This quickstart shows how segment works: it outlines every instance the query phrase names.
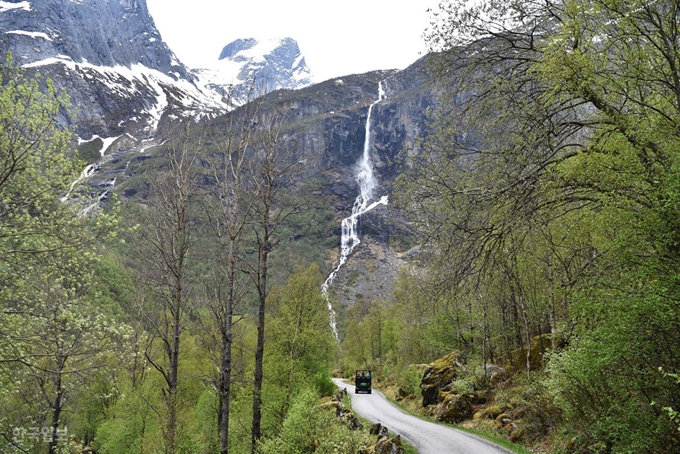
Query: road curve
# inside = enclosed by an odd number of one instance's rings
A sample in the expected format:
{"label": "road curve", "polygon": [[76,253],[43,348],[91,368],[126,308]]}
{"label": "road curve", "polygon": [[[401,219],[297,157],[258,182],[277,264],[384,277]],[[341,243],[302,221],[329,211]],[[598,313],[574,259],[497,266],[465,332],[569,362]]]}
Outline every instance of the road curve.
{"label": "road curve", "polygon": [[351,399],[353,411],[364,418],[387,427],[391,433],[398,434],[417,450],[419,454],[513,454],[512,452],[479,437],[445,426],[425,421],[405,413],[387,400],[383,394],[374,389],[372,394],[355,394],[354,386],[340,379],[333,379],[334,383],[341,389],[346,388]]}

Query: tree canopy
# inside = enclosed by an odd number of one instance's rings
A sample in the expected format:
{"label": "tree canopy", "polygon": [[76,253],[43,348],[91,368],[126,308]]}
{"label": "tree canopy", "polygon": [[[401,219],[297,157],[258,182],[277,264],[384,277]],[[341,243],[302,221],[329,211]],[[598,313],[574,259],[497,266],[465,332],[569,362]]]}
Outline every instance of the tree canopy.
{"label": "tree canopy", "polygon": [[407,195],[403,201],[428,239],[427,285],[436,290],[442,305],[454,300],[474,321],[460,329],[461,335],[478,341],[460,345],[471,350],[483,344],[485,358],[520,347],[529,349],[532,336],[547,333],[567,339],[570,347],[551,357],[549,383],[569,422],[599,452],[672,452],[678,449],[678,432],[660,408],[678,408],[677,385],[660,371],[674,373],[679,367],[678,281],[680,216],[677,189],[680,152],[678,130],[680,120],[678,2],[668,1],[526,1],[504,2],[492,0],[472,3],[445,1],[430,31],[429,41],[434,50],[433,65],[442,95],[424,154],[410,160],[410,170],[402,179]]}

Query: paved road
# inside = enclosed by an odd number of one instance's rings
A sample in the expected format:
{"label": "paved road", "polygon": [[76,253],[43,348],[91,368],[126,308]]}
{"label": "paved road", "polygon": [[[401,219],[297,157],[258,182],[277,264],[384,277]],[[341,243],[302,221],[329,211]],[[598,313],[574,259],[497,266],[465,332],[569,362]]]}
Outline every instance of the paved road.
{"label": "paved road", "polygon": [[346,387],[351,398],[353,410],[359,415],[375,423],[379,423],[387,427],[391,433],[398,434],[417,450],[419,454],[514,454],[510,451],[476,436],[445,426],[425,421],[407,414],[389,402],[382,393],[374,389],[372,394],[355,394],[354,386],[339,379],[334,379],[335,384],[341,389]]}

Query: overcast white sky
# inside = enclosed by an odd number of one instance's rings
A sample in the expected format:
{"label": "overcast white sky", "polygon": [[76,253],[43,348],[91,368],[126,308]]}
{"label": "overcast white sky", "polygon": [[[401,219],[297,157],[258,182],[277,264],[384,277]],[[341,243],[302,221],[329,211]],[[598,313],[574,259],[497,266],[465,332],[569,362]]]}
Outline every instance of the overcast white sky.
{"label": "overcast white sky", "polygon": [[426,49],[422,36],[429,23],[428,7],[434,8],[439,0],[343,0],[336,2],[317,0],[190,0],[147,0],[149,10],[164,40],[183,63],[193,68],[205,67],[217,59],[223,47],[237,38],[269,38],[290,37],[296,40],[317,82],[343,75],[361,73],[377,69],[403,69],[424,54]]}

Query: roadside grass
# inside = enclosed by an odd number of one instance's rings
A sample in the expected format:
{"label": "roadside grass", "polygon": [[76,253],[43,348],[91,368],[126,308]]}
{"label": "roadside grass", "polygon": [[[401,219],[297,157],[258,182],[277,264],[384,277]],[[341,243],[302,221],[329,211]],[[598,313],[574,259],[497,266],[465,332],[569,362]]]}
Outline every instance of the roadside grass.
{"label": "roadside grass", "polygon": [[505,438],[492,433],[463,427],[457,425],[455,426],[448,424],[438,422],[439,424],[455,428],[464,432],[483,438],[503,447],[517,454],[532,454],[529,450],[523,446],[513,443]]}
{"label": "roadside grass", "polygon": [[[474,429],[466,428],[459,425],[454,425],[437,421],[419,414],[415,413],[386,394],[382,394],[394,405],[405,413],[422,420],[443,426],[453,428],[487,440],[517,454],[531,454],[531,452],[525,447],[512,442],[505,438],[493,433]],[[416,454],[417,454],[417,451],[412,451]]]}
{"label": "roadside grass", "polygon": [[418,454],[418,452],[412,446],[407,443],[402,441],[402,446],[403,444],[405,454]]}
{"label": "roadside grass", "polygon": [[[418,451],[405,440],[402,437],[402,445],[404,449],[405,454],[419,454]],[[348,394],[342,398],[341,401],[347,409],[352,409],[350,396]],[[369,427],[374,423],[358,415],[357,416],[365,427]],[[388,436],[393,437],[397,435],[390,432]]]}

